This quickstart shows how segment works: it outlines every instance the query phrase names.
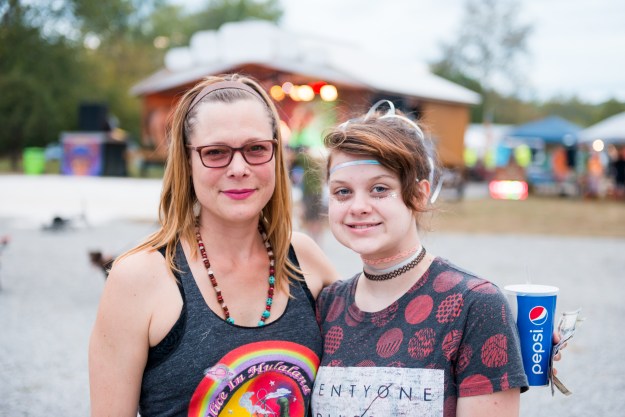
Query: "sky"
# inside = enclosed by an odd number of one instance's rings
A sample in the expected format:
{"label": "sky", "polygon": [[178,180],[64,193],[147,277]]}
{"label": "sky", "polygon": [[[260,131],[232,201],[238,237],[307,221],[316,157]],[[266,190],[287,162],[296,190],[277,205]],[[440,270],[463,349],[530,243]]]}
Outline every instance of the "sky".
{"label": "sky", "polygon": [[[519,92],[523,98],[545,100],[550,98],[575,96],[594,104],[613,98],[625,102],[625,0],[520,0],[520,13],[518,21],[532,24],[533,28],[528,44],[529,55],[521,64],[525,81]],[[436,61],[441,55],[441,42],[451,42],[456,39],[463,15],[463,0],[280,0],[284,10],[281,26],[294,33],[318,36],[355,44],[373,52],[382,60],[385,56],[404,53],[427,63]],[[191,8],[203,4],[203,0],[172,0]]]}

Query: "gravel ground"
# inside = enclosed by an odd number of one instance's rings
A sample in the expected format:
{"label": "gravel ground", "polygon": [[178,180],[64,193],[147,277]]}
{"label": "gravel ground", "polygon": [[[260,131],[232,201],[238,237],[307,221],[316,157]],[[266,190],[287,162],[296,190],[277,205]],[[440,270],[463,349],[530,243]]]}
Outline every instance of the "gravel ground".
{"label": "gravel ground", "polygon": [[[56,232],[42,230],[40,220],[34,221],[32,212],[26,220],[8,209],[3,200],[0,206],[0,234],[10,234],[11,242],[0,255],[0,404],[0,416],[85,416],[89,414],[87,355],[88,340],[104,281],[102,273],[88,263],[88,250],[97,249],[118,255],[154,229],[153,218],[141,222],[101,217],[87,224],[77,222],[75,228]],[[625,337],[618,320],[625,316],[621,279],[625,270],[625,239],[591,238],[564,238],[537,236],[477,235],[439,233],[425,236],[425,243],[429,251],[450,259],[460,266],[491,280],[500,286],[528,281],[559,286],[558,312],[582,307],[585,320],[565,351],[564,358],[557,366],[560,378],[574,394],[568,398],[557,392],[553,399],[548,388],[534,388],[521,396],[521,417],[589,416],[618,417],[625,415],[625,362],[622,358]],[[322,245],[343,275],[348,276],[357,270],[360,260],[326,234]],[[152,184],[147,194],[127,193],[152,199],[159,189]],[[6,197],[6,182],[0,178],[0,190]],[[12,201],[14,207],[31,207]],[[124,199],[127,204],[138,204],[133,199]],[[115,209],[124,212],[118,204]]]}
{"label": "gravel ground", "polygon": [[53,232],[36,229],[13,229],[0,221],[0,233],[9,233],[12,241],[2,254],[0,270],[0,327],[2,331],[0,339],[0,416],[89,416],[89,396],[87,366],[87,354],[88,340],[104,281],[103,274],[88,262],[88,249],[101,248],[115,252],[120,251],[151,229],[148,225],[118,223],[100,227]]}

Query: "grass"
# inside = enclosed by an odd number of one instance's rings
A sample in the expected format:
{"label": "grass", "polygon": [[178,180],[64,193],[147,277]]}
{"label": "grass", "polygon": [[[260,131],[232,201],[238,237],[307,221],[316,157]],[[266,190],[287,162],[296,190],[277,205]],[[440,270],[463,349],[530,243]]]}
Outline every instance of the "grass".
{"label": "grass", "polygon": [[[468,199],[458,202],[441,202],[426,224],[431,230],[445,232],[498,234],[528,234],[625,238],[625,201],[603,200],[585,200],[572,198],[547,197],[531,195],[528,199],[523,201],[513,201],[495,200],[488,198]],[[0,158],[0,173],[12,172],[7,158]],[[147,172],[147,178],[162,178],[162,170],[155,167]],[[61,168],[57,165],[46,165],[46,173],[59,173]],[[129,173],[131,177],[139,175],[131,168]]]}
{"label": "grass", "polygon": [[435,231],[450,232],[483,233],[528,234],[625,238],[625,201],[601,200],[587,200],[568,198],[531,196],[525,201],[515,201],[494,200],[488,198],[441,203],[431,219],[430,228]]}

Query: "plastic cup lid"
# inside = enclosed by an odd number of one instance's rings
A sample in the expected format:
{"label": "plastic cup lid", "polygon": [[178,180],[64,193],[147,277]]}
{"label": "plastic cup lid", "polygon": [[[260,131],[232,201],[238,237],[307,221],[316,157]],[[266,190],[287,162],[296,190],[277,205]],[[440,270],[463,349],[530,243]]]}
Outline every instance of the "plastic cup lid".
{"label": "plastic cup lid", "polygon": [[534,296],[532,295],[541,296],[555,295],[559,293],[559,288],[554,286],[533,284],[517,284],[513,285],[508,285],[503,288],[506,292],[518,295],[523,295]]}

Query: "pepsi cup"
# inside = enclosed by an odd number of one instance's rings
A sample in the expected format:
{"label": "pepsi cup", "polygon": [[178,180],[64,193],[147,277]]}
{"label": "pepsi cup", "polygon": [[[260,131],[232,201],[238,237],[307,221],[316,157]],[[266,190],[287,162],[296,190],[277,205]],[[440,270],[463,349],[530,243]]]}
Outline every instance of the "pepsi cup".
{"label": "pepsi cup", "polygon": [[524,369],[530,386],[544,386],[549,384],[549,370],[552,347],[552,338],[557,295],[559,291],[558,287],[543,285],[522,284],[505,286],[504,291],[508,294],[511,308],[516,320],[519,334]]}

